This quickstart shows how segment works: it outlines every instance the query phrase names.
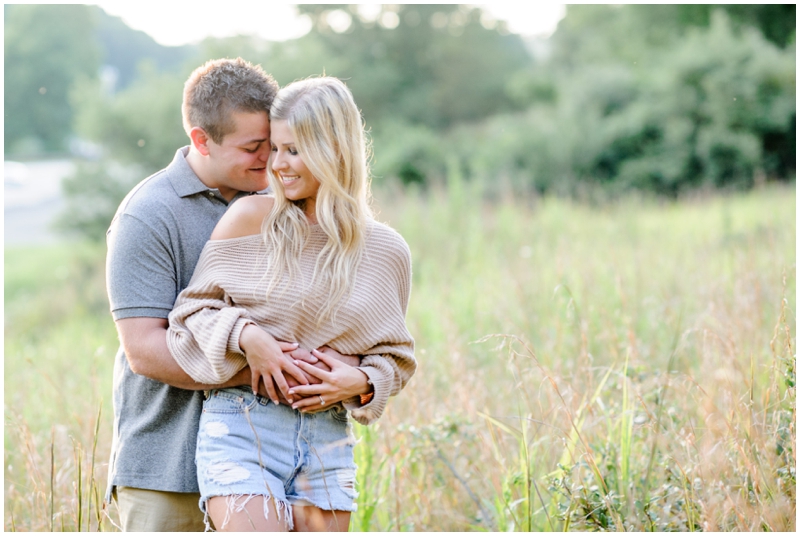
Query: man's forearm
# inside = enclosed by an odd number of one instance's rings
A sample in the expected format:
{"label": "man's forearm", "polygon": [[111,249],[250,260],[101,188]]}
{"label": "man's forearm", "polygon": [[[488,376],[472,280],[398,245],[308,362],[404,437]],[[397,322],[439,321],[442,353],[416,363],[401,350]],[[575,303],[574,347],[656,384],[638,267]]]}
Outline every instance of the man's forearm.
{"label": "man's forearm", "polygon": [[216,388],[237,386],[250,384],[250,373],[249,368],[242,369],[232,378],[223,384],[217,385],[212,385],[196,382],[181,368],[171,355],[166,342],[167,326],[167,319],[133,318],[117,321],[117,326],[130,367],[133,372],[157,381],[179,388],[190,390],[207,390]]}
{"label": "man's forearm", "polygon": [[[233,378],[222,384],[212,385],[196,382],[181,368],[171,355],[166,340],[168,325],[167,319],[137,317],[118,320],[116,324],[131,370],[135,373],[172,386],[189,390],[204,390],[253,384],[249,367],[240,370]],[[297,349],[297,345],[279,342],[294,359],[300,359],[327,369],[327,367],[305,350]],[[321,349],[333,357],[352,366],[358,366],[360,360],[358,356],[346,356],[328,348]],[[262,396],[267,396],[263,384],[258,387]],[[316,384],[318,379],[308,379]],[[251,330],[258,336],[258,330]]]}
{"label": "man's forearm", "polygon": [[138,351],[135,367],[129,354],[128,359],[133,372],[174,387],[189,390],[206,390],[250,384],[251,374],[248,366],[241,370],[232,378],[223,384],[213,385],[196,382],[181,368],[170,354],[166,345],[166,331],[164,331],[164,339],[163,352],[157,348],[143,353]]}

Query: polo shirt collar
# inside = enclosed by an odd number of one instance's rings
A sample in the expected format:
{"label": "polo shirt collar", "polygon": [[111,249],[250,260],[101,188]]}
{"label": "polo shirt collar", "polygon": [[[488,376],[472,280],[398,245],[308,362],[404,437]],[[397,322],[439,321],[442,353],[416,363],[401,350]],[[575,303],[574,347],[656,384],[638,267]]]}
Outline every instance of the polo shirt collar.
{"label": "polo shirt collar", "polygon": [[[210,188],[202,182],[191,168],[186,160],[186,156],[190,148],[186,146],[177,150],[174,158],[167,168],[170,172],[168,175],[170,182],[178,196],[182,198],[200,193],[213,192],[218,199],[228,204],[216,188]],[[251,195],[251,192],[238,192],[233,200],[246,196]],[[270,193],[269,186],[267,189],[258,193]]]}
{"label": "polo shirt collar", "polygon": [[188,145],[177,150],[174,158],[167,168],[169,171],[168,177],[175,191],[181,198],[196,194],[210,191],[211,189],[202,182],[191,168],[186,160],[189,149]]}

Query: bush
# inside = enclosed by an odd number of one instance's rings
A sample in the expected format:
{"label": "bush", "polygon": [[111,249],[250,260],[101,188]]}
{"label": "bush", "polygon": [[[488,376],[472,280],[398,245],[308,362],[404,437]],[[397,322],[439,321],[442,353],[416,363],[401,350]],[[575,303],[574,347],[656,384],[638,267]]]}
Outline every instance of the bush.
{"label": "bush", "polygon": [[78,235],[95,242],[102,242],[119,204],[128,192],[145,176],[140,166],[124,166],[108,161],[80,162],[76,167],[76,171],[62,182],[67,205],[55,223],[64,233]]}
{"label": "bush", "polygon": [[152,65],[142,64],[139,79],[124,90],[112,96],[104,94],[97,83],[83,82],[71,95],[77,112],[76,129],[80,135],[103,145],[108,157],[122,163],[138,166],[148,173],[157,171],[170,163],[177,148],[188,144],[188,138],[182,126],[181,107],[183,85],[190,72],[158,73]]}
{"label": "bush", "polygon": [[[642,52],[641,61],[632,62],[617,55],[580,66],[552,66],[556,99],[535,99],[527,113],[501,116],[451,132],[447,139],[449,150],[459,155],[472,176],[505,175],[540,192],[574,193],[583,185],[600,185],[614,192],[631,189],[647,190],[673,197],[689,189],[700,187],[750,188],[756,175],[764,174],[773,179],[790,179],[795,169],[794,135],[795,121],[795,50],[782,50],[764,39],[758,31],[747,27],[736,33],[722,11],[715,11],[708,28],[693,28],[669,46]],[[519,92],[520,80],[515,79],[515,91]]]}
{"label": "bush", "polygon": [[372,173],[377,182],[389,179],[398,179],[404,184],[418,183],[423,184],[444,176],[445,158],[440,138],[434,130],[422,125],[414,125],[401,121],[389,121],[381,125],[380,134],[376,134],[373,140],[374,148],[374,156],[372,162]]}

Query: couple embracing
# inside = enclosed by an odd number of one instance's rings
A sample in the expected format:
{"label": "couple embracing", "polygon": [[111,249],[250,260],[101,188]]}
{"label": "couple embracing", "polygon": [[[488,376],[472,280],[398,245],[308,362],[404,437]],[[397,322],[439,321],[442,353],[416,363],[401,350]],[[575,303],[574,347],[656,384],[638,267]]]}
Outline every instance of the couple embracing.
{"label": "couple embracing", "polygon": [[347,530],[357,493],[351,418],[367,426],[381,416],[389,397],[399,393],[416,369],[412,338],[404,324],[411,282],[410,252],[401,235],[373,219],[369,207],[369,177],[364,125],[348,88],[332,77],[309,78],[281,88],[259,67],[239,59],[211,61],[195,70],[186,83],[182,107],[184,127],[192,143],[178,150],[171,164],[135,187],[122,202],[108,232],[107,283],[111,309],[121,341],[114,368],[114,431],[107,498],[117,502],[123,531],[191,531],[211,528],[228,531]]}

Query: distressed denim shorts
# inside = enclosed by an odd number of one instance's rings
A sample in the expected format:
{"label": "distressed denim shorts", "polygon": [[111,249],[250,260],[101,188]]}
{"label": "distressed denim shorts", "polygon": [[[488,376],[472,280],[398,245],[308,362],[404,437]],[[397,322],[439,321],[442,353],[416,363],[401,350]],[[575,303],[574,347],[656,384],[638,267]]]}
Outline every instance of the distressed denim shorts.
{"label": "distressed denim shorts", "polygon": [[290,529],[292,524],[292,505],[312,505],[324,510],[356,511],[355,466],[353,452],[355,441],[347,411],[338,404],[323,412],[304,414],[285,405],[275,405],[267,398],[255,395],[247,387],[212,390],[205,401],[199,427],[196,456],[197,471],[201,495],[200,506],[205,513],[208,498],[227,495],[230,511],[240,511],[251,497],[262,496],[275,499],[279,517],[285,515]]}

